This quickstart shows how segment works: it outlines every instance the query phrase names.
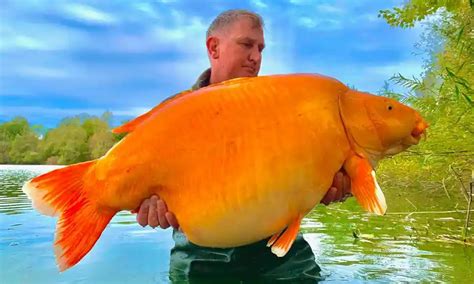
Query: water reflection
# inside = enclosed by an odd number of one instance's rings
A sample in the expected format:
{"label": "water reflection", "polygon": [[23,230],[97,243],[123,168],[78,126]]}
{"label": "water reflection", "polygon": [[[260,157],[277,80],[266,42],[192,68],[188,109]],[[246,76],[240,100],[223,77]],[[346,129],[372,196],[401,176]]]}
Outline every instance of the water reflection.
{"label": "water reflection", "polygon": [[[469,279],[474,279],[474,247],[460,243],[459,238],[464,219],[464,213],[435,214],[391,214],[381,217],[363,213],[355,201],[351,200],[344,204],[327,207],[318,207],[306,217],[302,225],[302,231],[312,250],[321,269],[321,281],[382,282],[441,282],[469,283]],[[0,168],[0,279],[6,283],[51,283],[66,282],[89,283],[170,283],[170,250],[174,245],[170,230],[154,230],[137,226],[135,216],[126,212],[121,212],[114,217],[96,245],[80,264],[61,274],[57,272],[52,246],[56,220],[39,214],[32,209],[29,201],[21,190],[23,182],[42,172],[53,169],[48,167],[10,168]],[[203,278],[191,278],[192,283],[247,283],[238,277],[224,277]],[[433,204],[421,190],[420,196],[412,195],[412,200],[418,198],[426,203],[426,207],[446,210],[446,204]],[[408,211],[407,207],[398,209],[399,203],[393,196],[388,201],[397,211]],[[247,279],[248,283],[265,282],[265,280]]]}
{"label": "water reflection", "polygon": [[34,177],[35,174],[30,171],[24,170],[19,170],[7,169],[1,171],[0,186],[0,214],[18,214],[23,212],[27,210],[31,210],[31,207],[27,197],[22,193],[21,188],[24,181]]}

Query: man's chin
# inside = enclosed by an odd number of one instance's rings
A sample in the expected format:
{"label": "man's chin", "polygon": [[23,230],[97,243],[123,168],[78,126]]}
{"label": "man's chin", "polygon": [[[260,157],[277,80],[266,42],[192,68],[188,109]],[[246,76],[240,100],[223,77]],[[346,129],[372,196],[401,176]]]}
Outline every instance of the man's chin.
{"label": "man's chin", "polygon": [[255,71],[251,70],[246,70],[243,72],[241,72],[240,77],[253,77],[257,76],[257,73]]}

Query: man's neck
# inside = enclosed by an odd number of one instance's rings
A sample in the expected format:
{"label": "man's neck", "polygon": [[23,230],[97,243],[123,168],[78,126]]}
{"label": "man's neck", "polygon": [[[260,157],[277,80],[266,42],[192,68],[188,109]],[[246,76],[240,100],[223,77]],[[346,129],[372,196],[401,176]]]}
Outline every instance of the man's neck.
{"label": "man's neck", "polygon": [[211,70],[211,74],[209,82],[211,84],[213,84],[221,82],[223,80],[219,80],[215,74],[216,74],[216,72],[212,72]]}

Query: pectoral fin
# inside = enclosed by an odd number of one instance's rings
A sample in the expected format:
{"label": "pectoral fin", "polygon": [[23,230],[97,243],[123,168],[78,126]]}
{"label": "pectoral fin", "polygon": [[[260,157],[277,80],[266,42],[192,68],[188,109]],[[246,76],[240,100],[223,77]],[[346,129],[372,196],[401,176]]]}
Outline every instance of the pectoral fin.
{"label": "pectoral fin", "polygon": [[368,160],[354,154],[347,159],[343,167],[351,178],[351,189],[352,193],[356,198],[359,204],[368,211],[380,215],[384,215],[387,208],[385,198],[376,180],[375,173]]}
{"label": "pectoral fin", "polygon": [[[285,256],[291,247],[297,236],[303,216],[300,215],[292,222],[290,224],[286,229],[280,236],[277,232],[270,240],[274,241],[271,248],[272,253],[273,253],[279,257]],[[274,239],[275,237],[276,241]]]}

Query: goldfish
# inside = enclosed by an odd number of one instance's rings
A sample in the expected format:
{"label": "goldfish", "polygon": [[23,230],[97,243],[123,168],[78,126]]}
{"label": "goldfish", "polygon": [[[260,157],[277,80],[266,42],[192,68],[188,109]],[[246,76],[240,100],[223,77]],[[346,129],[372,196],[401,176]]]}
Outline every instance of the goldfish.
{"label": "goldfish", "polygon": [[392,99],[373,95],[351,89],[336,79],[316,74],[289,74],[235,79],[219,83],[194,91],[186,91],[163,102],[144,114],[112,131],[128,134],[100,158],[54,170],[34,178],[24,184],[23,190],[32,201],[33,207],[43,214],[58,217],[54,247],[58,266],[61,272],[78,263],[92,248],[114,215],[121,210],[134,210],[147,198],[155,194],[160,196],[175,215],[183,232],[192,243],[201,246],[223,248],[242,246],[268,238],[268,247],[278,257],[284,256],[290,249],[297,235],[303,217],[319,203],[330,187],[335,174],[343,167],[350,178],[352,193],[363,208],[372,213],[383,215],[387,208],[384,196],[377,182],[374,169],[379,159],[396,154],[419,142],[428,125],[417,111]]}

